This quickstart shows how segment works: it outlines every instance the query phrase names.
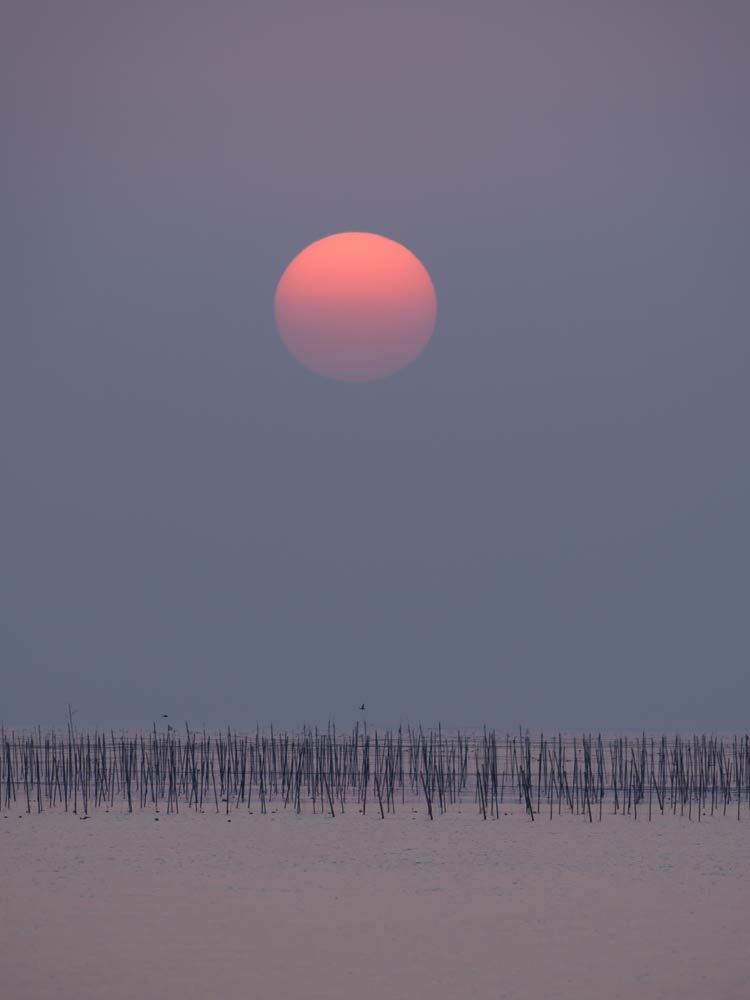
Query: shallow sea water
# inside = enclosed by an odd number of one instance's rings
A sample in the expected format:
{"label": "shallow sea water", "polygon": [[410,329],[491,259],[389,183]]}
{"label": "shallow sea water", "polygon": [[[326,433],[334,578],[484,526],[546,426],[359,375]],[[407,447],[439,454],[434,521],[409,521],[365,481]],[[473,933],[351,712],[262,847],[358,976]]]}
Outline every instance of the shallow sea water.
{"label": "shallow sea water", "polygon": [[470,804],[430,821],[407,804],[385,819],[351,809],[343,816],[272,814],[194,815],[96,813],[86,820],[54,811],[36,815],[0,814],[0,997],[4,1000],[190,1000],[264,998],[268,1000],[505,1000],[659,1000],[748,1000],[750,996],[750,818],[706,817],[699,823],[671,815],[648,821],[612,815],[592,824],[570,815],[532,822],[521,812],[482,822]]}

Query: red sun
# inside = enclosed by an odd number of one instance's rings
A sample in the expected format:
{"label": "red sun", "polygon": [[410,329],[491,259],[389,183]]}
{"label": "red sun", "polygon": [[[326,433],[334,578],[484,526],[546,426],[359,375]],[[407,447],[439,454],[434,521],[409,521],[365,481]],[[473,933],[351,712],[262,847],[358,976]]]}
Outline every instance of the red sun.
{"label": "red sun", "polygon": [[392,374],[413,361],[422,351],[433,333],[437,311],[435,291],[427,270],[412,252],[399,243],[379,235],[361,232],[346,232],[332,235],[312,243],[294,257],[282,274],[275,293],[275,317],[281,337],[291,354],[306,367],[319,374],[343,380],[358,381],[372,380]]}

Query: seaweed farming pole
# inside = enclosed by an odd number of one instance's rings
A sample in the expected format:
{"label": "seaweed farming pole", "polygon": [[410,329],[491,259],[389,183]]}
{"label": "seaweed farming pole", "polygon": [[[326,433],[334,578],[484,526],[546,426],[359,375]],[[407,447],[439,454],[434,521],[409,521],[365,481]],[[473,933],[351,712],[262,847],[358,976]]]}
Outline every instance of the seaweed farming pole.
{"label": "seaweed farming pole", "polygon": [[556,809],[592,823],[595,807],[601,821],[605,800],[610,800],[613,813],[638,819],[639,813],[683,815],[700,823],[706,814],[743,818],[750,809],[750,737],[746,734],[720,737],[715,735],[610,737],[589,734],[536,736],[521,730],[498,739],[495,730],[485,728],[475,733],[447,733],[442,729],[371,730],[358,724],[349,732],[340,733],[334,725],[294,733],[256,730],[253,736],[229,729],[214,734],[186,729],[131,734],[76,731],[70,718],[65,732],[0,730],[0,801],[6,810],[14,808],[19,797],[27,813],[58,809],[86,815],[93,809],[122,807],[128,813],[149,807],[158,812],[166,799],[166,813],[177,813],[181,806],[202,813],[207,797],[228,816],[241,807],[251,812],[256,802],[264,814],[272,802],[300,813],[307,802],[312,810],[331,816],[344,812],[347,796],[354,798],[365,815],[371,786],[381,820],[397,811],[397,800],[423,802],[430,818],[446,813],[471,793],[481,816],[498,819],[508,784],[532,821],[545,807],[551,819]]}

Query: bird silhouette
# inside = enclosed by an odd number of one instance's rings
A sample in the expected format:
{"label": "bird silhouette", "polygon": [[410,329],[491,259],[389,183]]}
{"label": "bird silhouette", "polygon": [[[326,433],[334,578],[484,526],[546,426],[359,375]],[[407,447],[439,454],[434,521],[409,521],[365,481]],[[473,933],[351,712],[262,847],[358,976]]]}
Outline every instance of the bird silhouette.
{"label": "bird silhouette", "polygon": [[163,713],[162,718],[168,718],[168,715]]}
{"label": "bird silhouette", "polygon": [[363,702],[360,707],[360,710],[363,711],[365,710],[365,705]]}

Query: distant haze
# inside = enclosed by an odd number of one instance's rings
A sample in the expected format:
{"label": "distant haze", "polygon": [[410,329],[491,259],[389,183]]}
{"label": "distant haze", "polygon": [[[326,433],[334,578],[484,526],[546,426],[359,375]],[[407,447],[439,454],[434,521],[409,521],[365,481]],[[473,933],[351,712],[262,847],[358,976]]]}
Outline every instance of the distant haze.
{"label": "distant haze", "polygon": [[[750,694],[749,195],[750,6],[745,0],[380,2],[136,0],[130,4],[5,0],[0,48],[0,471],[0,723],[61,724],[70,701],[82,725],[147,725],[163,713],[198,725],[354,721],[364,700],[369,720],[573,727],[746,728]],[[273,291],[285,264],[307,243],[340,229],[380,232],[409,246],[430,270],[440,303],[437,331],[420,360],[392,378],[365,385],[329,382],[291,360],[273,327]]]}

